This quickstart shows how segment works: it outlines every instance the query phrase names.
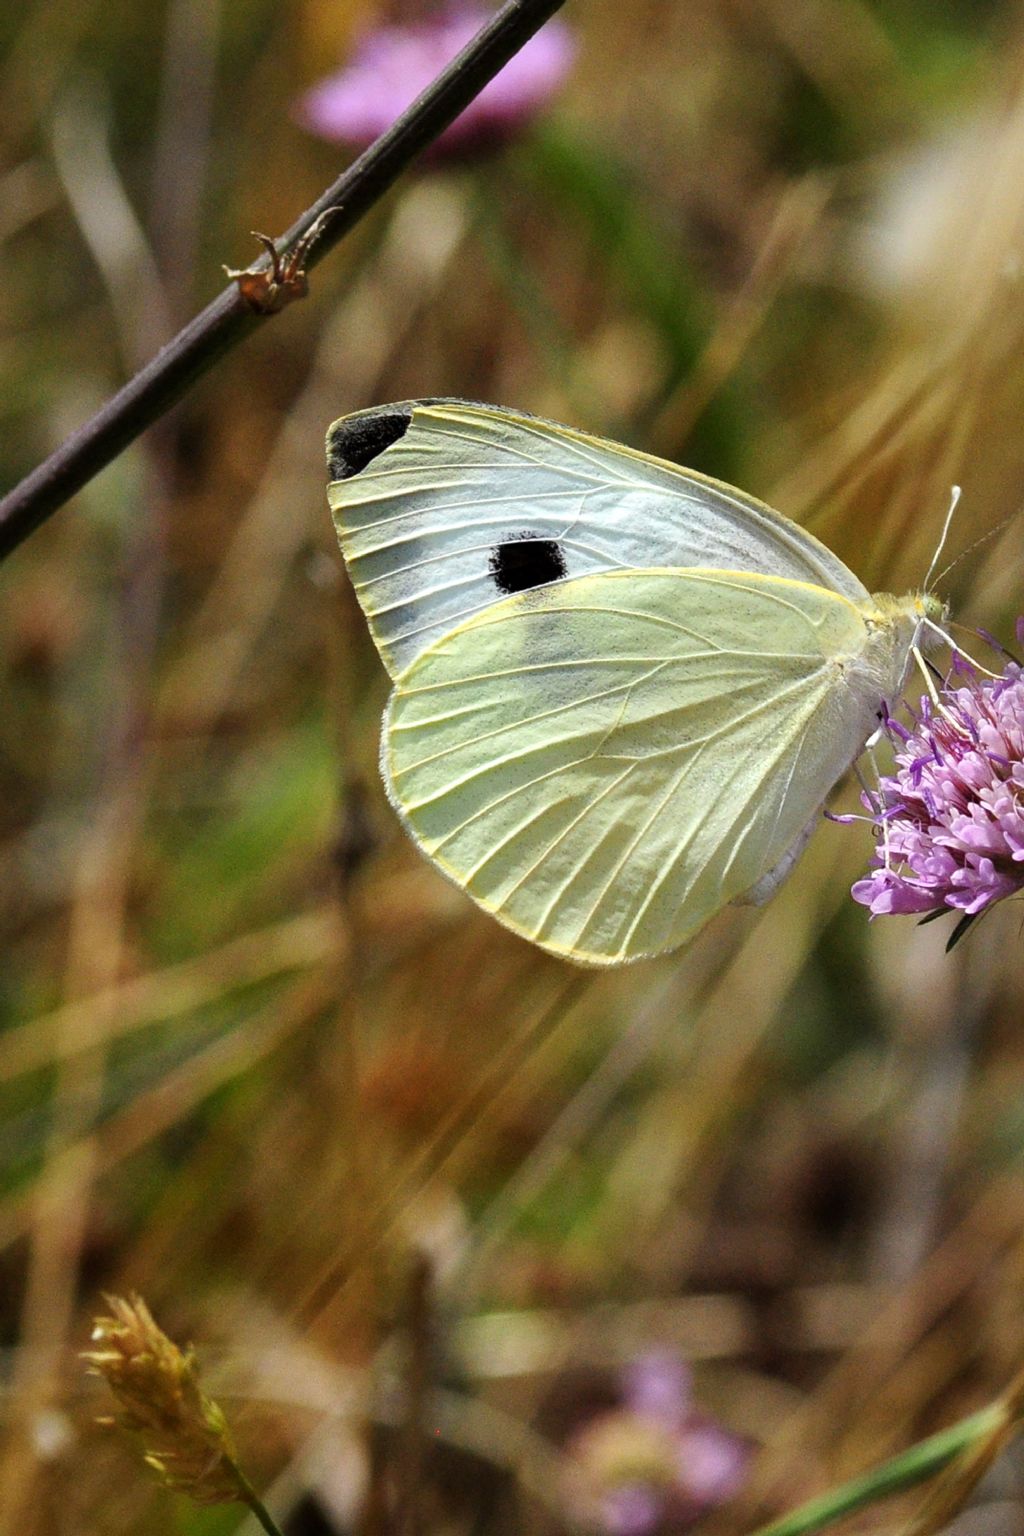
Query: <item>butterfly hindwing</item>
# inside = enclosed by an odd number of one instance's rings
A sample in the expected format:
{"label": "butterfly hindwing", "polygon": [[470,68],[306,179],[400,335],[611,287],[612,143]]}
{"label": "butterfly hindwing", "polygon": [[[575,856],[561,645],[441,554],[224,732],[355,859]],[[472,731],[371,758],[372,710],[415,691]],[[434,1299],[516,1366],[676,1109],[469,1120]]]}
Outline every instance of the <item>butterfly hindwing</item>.
{"label": "butterfly hindwing", "polygon": [[381,758],[389,793],[416,841],[475,899],[514,930],[555,952],[589,964],[610,964],[673,948],[781,861],[872,728],[875,702],[846,675],[870,645],[863,615],[853,603],[816,585],[729,572],[650,570],[600,572],[505,598],[433,642],[399,677],[388,712]]}
{"label": "butterfly hindwing", "polygon": [[420,401],[382,407],[340,419],[328,431],[329,500],[354,586],[387,669],[395,678],[440,637],[511,594],[600,571],[700,567],[760,572],[824,586],[859,604],[869,596],[849,570],[811,535],[745,493],[617,444],[516,412],[458,401]]}

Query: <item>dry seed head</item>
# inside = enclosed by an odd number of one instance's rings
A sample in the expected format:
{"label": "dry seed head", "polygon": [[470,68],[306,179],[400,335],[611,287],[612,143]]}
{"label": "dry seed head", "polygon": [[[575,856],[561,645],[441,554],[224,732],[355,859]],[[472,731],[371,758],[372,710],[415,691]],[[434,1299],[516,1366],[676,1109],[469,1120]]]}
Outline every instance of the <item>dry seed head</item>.
{"label": "dry seed head", "polygon": [[97,1318],[91,1335],[95,1348],[82,1353],[91,1373],[103,1377],[115,1396],[119,1412],[101,1421],[116,1424],[134,1434],[140,1442],[146,1462],[170,1489],[186,1494],[203,1505],[248,1499],[248,1488],[238,1468],[228,1427],[220,1408],[200,1388],[196,1361],[191,1346],[183,1352],[157,1325],[144,1301],[134,1294],[127,1299],[106,1295],[112,1316]]}

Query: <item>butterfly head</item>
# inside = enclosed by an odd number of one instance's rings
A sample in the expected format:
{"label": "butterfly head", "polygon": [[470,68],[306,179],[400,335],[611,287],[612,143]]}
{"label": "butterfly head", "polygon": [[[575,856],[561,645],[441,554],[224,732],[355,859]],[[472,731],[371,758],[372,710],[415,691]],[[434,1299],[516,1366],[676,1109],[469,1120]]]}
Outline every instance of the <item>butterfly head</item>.
{"label": "butterfly head", "polygon": [[912,608],[915,621],[915,639],[927,633],[935,634],[949,619],[949,605],[932,592],[923,592],[912,597]]}
{"label": "butterfly head", "polygon": [[917,643],[924,634],[943,624],[948,618],[948,605],[932,593],[918,592],[899,597],[886,593],[873,593],[874,621],[888,628],[894,628],[907,636],[909,645]]}
{"label": "butterfly head", "polygon": [[924,672],[929,664],[924,660],[926,654],[945,644],[953,645],[942,626],[948,615],[947,606],[933,594],[921,592],[898,597],[884,593],[872,594],[873,612],[866,616],[869,629],[874,630],[878,638],[883,696],[891,701],[900,694],[915,661]]}
{"label": "butterfly head", "polygon": [[949,618],[949,605],[932,593],[926,592],[914,597],[915,624],[911,649],[926,653],[945,645],[955,650],[956,646],[945,628]]}

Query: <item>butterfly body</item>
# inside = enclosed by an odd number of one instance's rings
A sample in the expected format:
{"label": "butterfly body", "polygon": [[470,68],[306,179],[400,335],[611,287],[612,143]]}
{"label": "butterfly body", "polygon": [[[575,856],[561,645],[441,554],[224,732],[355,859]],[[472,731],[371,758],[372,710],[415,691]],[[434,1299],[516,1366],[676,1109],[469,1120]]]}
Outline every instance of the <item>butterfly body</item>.
{"label": "butterfly body", "polygon": [[353,583],[395,687],[385,717],[380,764],[389,796],[414,838],[439,867],[505,924],[552,952],[585,964],[615,964],[685,943],[726,901],[767,896],[794,860],[824,797],[860,751],[903,682],[910,648],[933,599],[872,597],[836,557],[796,525],[738,491],[628,450],[545,422],[463,402],[419,402],[345,418],[328,433],[331,504]]}

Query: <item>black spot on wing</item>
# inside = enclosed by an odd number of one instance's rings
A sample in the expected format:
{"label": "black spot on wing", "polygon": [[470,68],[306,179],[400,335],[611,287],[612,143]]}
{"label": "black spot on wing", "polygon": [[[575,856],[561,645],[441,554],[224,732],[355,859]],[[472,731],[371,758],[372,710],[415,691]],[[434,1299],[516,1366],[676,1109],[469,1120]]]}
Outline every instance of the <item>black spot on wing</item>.
{"label": "black spot on wing", "polygon": [[489,570],[500,593],[510,594],[552,583],[565,577],[567,569],[564,554],[558,541],[538,539],[526,534],[512,536],[493,547],[489,560]]}
{"label": "black spot on wing", "polygon": [[360,413],[340,420],[330,430],[327,441],[327,462],[331,482],[347,479],[357,474],[395,442],[403,437],[412,419],[412,405],[394,405]]}

